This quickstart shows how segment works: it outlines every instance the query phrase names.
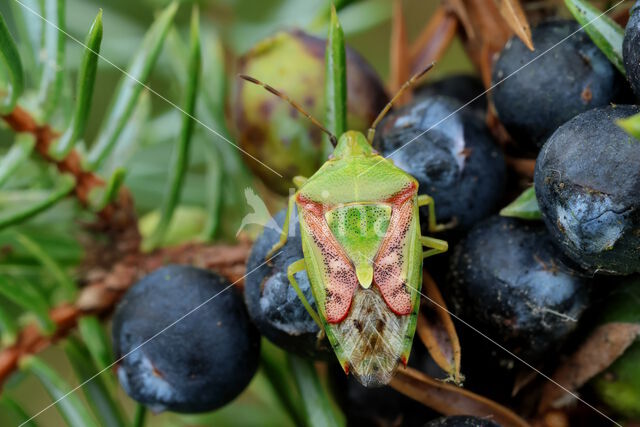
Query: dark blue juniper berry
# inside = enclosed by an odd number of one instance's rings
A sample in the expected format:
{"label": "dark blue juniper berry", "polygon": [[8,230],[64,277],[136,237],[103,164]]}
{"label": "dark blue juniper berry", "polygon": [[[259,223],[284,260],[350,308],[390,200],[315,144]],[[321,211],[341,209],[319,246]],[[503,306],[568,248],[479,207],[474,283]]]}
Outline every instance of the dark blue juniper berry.
{"label": "dark blue juniper berry", "polygon": [[225,405],[241,393],[251,381],[258,367],[260,343],[259,334],[250,321],[241,297],[226,279],[209,271],[187,266],[170,265],[152,272],[130,288],[118,305],[114,316],[112,333],[116,358],[125,357],[118,365],[118,379],[128,395],[155,411],[168,410],[178,412],[192,413],[209,411]]}
{"label": "dark blue juniper berry", "polygon": [[490,93],[501,122],[520,146],[536,151],[559,126],[576,115],[595,107],[607,105],[614,100],[619,89],[621,77],[615,68],[584,31],[578,31],[580,27],[575,21],[547,21],[531,30],[535,51],[530,51],[515,35],[507,42],[493,68],[492,79],[494,84],[501,82]]}
{"label": "dark blue juniper berry", "polygon": [[637,1],[630,11],[630,18],[627,24],[623,45],[623,53],[624,63],[627,74],[627,78],[632,87],[634,92],[639,99],[640,97],[640,1]]}
{"label": "dark blue juniper berry", "polygon": [[580,114],[559,128],[544,146],[537,159],[535,173],[535,188],[538,202],[545,222],[555,242],[573,260],[587,270],[612,274],[628,274],[640,272],[640,142],[627,134],[616,124],[617,120],[640,112],[640,107],[619,105],[600,108]]}
{"label": "dark blue juniper berry", "polygon": [[542,359],[554,349],[576,328],[578,320],[589,303],[589,278],[570,266],[560,250],[555,247],[548,232],[543,224],[496,216],[476,225],[465,238],[455,248],[451,257],[449,283],[445,292],[451,309],[463,319],[468,319],[477,328],[527,361],[537,361]]}

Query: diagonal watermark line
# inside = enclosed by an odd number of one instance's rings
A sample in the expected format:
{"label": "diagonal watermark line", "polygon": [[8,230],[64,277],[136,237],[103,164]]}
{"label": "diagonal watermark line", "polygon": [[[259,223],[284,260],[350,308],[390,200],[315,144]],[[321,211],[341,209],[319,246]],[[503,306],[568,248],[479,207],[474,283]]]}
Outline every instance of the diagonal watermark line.
{"label": "diagonal watermark line", "polygon": [[451,316],[481,336],[520,362],[576,399],[581,402],[618,427],[622,427],[623,426],[601,411],[580,397],[575,393],[571,391],[520,357],[516,355],[505,347],[484,333],[453,313],[443,306],[417,289],[407,284],[407,286],[416,291],[431,303],[440,309],[446,312]]}
{"label": "diagonal watermark line", "polygon": [[427,129],[420,133],[385,157],[359,174],[358,177],[362,176],[382,162],[403,149],[407,146],[447,120],[474,102],[491,91],[496,87],[516,74],[569,39],[607,14],[626,1],[627,0],[621,0],[587,23],[555,44],[508,75],[492,85],[487,89],[434,124]]}
{"label": "diagonal watermark line", "polygon": [[274,255],[220,291],[207,299],[171,323],[124,355],[119,358],[115,361],[78,385],[41,410],[18,426],[21,427],[25,425],[81,388],[106,371],[110,369],[119,363],[124,359],[180,322],[201,308],[245,278],[281,254],[283,252],[279,252]]}
{"label": "diagonal watermark line", "polygon": [[[180,107],[100,54],[92,50],[83,43],[23,3],[19,0],[14,0],[24,8],[41,19],[78,44],[88,49],[120,72],[199,124],[272,172],[282,178],[282,175],[274,170],[192,115],[188,113]],[[83,382],[19,425],[23,426],[49,409],[97,377],[117,364],[125,358],[175,325],[196,311],[246,277],[282,253],[279,252],[245,275],[205,301],[133,349],[105,368]],[[620,1],[586,24],[546,50],[463,105],[385,157],[390,157],[477,100],[520,71],[608,13],[626,1]],[[534,371],[589,407],[614,424],[621,427],[621,425],[593,406],[542,372],[495,341],[418,290],[413,288],[415,290],[432,303],[448,313],[453,317]],[[357,176],[363,175],[382,161],[381,160]]]}
{"label": "diagonal watermark line", "polygon": [[272,168],[246,151],[217,131],[180,107],[159,93],[143,82],[136,78],[126,71],[99,53],[90,48],[82,42],[52,22],[48,20],[37,12],[25,4],[20,0],[13,0],[24,8],[41,19],[48,24],[52,26],[67,37],[90,51],[98,57],[119,71],[127,77],[143,87],[168,104],[188,117],[244,154],[254,160],[273,173],[283,179],[283,176]]}

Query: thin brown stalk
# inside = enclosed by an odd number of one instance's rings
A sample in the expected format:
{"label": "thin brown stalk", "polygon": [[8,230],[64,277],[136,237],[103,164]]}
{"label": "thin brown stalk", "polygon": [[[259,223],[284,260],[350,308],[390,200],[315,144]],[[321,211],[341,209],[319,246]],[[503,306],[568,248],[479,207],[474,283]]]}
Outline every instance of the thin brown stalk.
{"label": "thin brown stalk", "polygon": [[[406,24],[403,11],[402,0],[394,0],[393,5],[393,16],[390,51],[390,80],[389,85],[390,93],[397,93],[405,82],[409,79],[410,75],[409,52]],[[398,101],[396,105],[402,105],[409,101],[411,96],[410,92],[405,92]]]}
{"label": "thin brown stalk", "polygon": [[411,47],[409,53],[411,65],[411,73],[415,73],[423,69],[429,64],[440,60],[451,44],[458,30],[458,18],[444,6],[440,6],[429,21]]}

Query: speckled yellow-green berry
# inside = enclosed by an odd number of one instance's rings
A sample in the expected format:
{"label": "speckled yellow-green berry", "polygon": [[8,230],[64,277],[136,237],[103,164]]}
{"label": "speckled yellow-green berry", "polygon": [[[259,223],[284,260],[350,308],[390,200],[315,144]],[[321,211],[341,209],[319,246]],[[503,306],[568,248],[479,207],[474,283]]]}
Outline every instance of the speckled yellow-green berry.
{"label": "speckled yellow-green berry", "polygon": [[[324,138],[322,132],[289,105],[261,88],[238,79],[233,101],[233,117],[237,133],[237,140],[242,149],[284,176],[284,180],[253,159],[246,159],[252,170],[273,190],[286,195],[292,186],[292,178],[297,175],[310,176],[326,161],[326,153],[331,151],[328,140]],[[324,91],[324,60],[326,40],[314,37],[299,31],[281,32],[259,43],[240,59],[239,73],[254,77],[276,88],[300,104],[306,111],[322,122],[325,114]],[[387,96],[379,79],[372,68],[352,49],[346,48],[348,100],[347,121],[349,129],[365,131],[388,100]]]}

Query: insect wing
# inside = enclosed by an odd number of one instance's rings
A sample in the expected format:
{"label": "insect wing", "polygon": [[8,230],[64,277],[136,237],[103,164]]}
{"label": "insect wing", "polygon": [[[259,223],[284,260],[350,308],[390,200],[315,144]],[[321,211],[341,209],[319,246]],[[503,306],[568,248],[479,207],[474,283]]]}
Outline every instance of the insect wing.
{"label": "insect wing", "polygon": [[388,307],[397,315],[408,315],[413,311],[421,283],[420,279],[421,265],[421,249],[418,232],[419,228],[415,198],[411,197],[398,205],[394,206],[387,234],[382,244],[374,263],[374,282],[378,287]]}
{"label": "insect wing", "polygon": [[303,248],[307,262],[307,270],[312,285],[318,308],[326,321],[330,323],[339,323],[347,316],[352,302],[354,293],[358,285],[358,280],[354,269],[348,258],[331,232],[325,218],[316,206],[310,207],[303,205],[299,207],[301,214],[301,220]]}

